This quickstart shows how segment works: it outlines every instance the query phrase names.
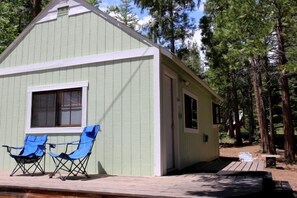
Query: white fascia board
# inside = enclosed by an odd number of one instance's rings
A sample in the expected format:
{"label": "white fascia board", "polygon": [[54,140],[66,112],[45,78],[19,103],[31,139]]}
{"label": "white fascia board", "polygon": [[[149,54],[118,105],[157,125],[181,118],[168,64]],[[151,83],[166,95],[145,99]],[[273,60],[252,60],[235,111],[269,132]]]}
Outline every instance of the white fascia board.
{"label": "white fascia board", "polygon": [[40,23],[56,20],[57,18],[57,11],[53,11],[55,12],[50,12],[45,16],[35,23]]}
{"label": "white fascia board", "polygon": [[108,14],[93,6],[83,0],[75,0],[80,3],[80,4],[99,16],[104,18],[108,22],[118,27],[123,31],[132,36],[133,38],[138,39],[143,42],[150,46],[154,47],[159,48],[159,45],[155,43],[146,37],[137,32],[126,25],[120,22]]}
{"label": "white fascia board", "polygon": [[[75,7],[70,7],[69,9],[68,16],[72,16],[85,13],[90,12],[91,12],[90,10],[82,6],[73,6]],[[46,15],[38,21],[37,20],[36,24],[52,21],[57,19],[58,17],[58,13],[57,9],[47,13],[47,15]],[[66,6],[68,6],[67,4],[65,5],[61,5],[56,8],[58,8]]]}
{"label": "white fascia board", "polygon": [[150,47],[148,48],[142,48],[123,51],[114,52],[96,55],[85,56],[72,58],[68,59],[53,61],[42,63],[32,64],[28,65],[18,66],[11,67],[0,69],[0,76],[10,75],[31,72],[39,71],[56,69],[61,68],[72,67],[84,65],[86,64],[97,63],[112,61],[128,59],[133,58],[138,58],[142,57],[153,56],[154,55],[155,47]]}
{"label": "white fascia board", "polygon": [[222,97],[221,97],[216,93],[202,80],[187,67],[183,62],[170,52],[166,49],[162,48],[160,50],[162,54],[166,56],[172,60],[174,62],[188,74],[200,84],[209,92],[214,96],[221,101],[223,100]]}
{"label": "white fascia board", "polygon": [[71,16],[80,14],[84,13],[91,12],[90,10],[82,6],[74,6],[76,7],[71,7],[69,10],[68,16]]}
{"label": "white fascia board", "polygon": [[158,48],[154,48],[154,54],[153,71],[154,75],[153,78],[154,82],[153,87],[153,105],[154,125],[154,135],[153,133],[154,139],[154,176],[161,176],[164,174],[162,170],[161,147],[161,104],[160,91],[161,93],[160,86],[160,77],[161,79],[160,72],[160,51]]}

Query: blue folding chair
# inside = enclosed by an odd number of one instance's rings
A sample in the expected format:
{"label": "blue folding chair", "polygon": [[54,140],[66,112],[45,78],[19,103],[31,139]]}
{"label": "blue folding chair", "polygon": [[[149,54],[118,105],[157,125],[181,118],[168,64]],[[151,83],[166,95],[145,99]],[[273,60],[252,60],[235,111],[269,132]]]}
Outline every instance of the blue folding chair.
{"label": "blue folding chair", "polygon": [[[80,140],[72,142],[64,143],[59,143],[55,144],[53,143],[49,143],[50,149],[49,155],[51,156],[53,160],[55,165],[55,169],[51,175],[50,173],[50,178],[51,178],[57,173],[61,174],[60,175],[62,180],[66,180],[70,175],[77,176],[79,173],[84,175],[89,178],[89,176],[86,169],[93,146],[95,140],[98,133],[100,129],[100,125],[94,125],[90,126],[86,126],[80,136]],[[66,145],[66,149],[65,152],[58,154],[51,152],[51,148],[57,148],[55,147],[59,145]],[[68,146],[71,145],[77,145],[77,149],[73,151],[68,154],[67,155]],[[64,170],[65,171],[69,173],[66,177],[62,177],[60,170]]]}
{"label": "blue folding chair", "polygon": [[[26,135],[24,142],[24,146],[22,147],[14,147],[6,145],[2,145],[2,147],[6,147],[7,151],[12,158],[15,159],[16,163],[17,163],[10,176],[13,176],[18,170],[22,170],[23,174],[29,174],[33,176],[37,169],[43,174],[45,173],[44,168],[40,164],[45,154],[47,138],[47,135]],[[12,150],[21,150],[19,154],[14,154],[13,155]],[[29,172],[31,168],[33,168],[33,172]]]}

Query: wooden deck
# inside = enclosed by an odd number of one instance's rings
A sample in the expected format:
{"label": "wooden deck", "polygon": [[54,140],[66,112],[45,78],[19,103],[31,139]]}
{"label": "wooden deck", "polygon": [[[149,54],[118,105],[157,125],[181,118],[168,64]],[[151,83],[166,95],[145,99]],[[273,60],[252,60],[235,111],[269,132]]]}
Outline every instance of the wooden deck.
{"label": "wooden deck", "polygon": [[217,173],[219,174],[223,174],[227,172],[227,173],[234,172],[255,172],[264,171],[264,166],[265,166],[263,161],[258,160],[250,162],[238,161],[234,161],[229,164]]}
{"label": "wooden deck", "polygon": [[91,175],[91,179],[83,176],[71,177],[67,180],[63,182],[57,175],[50,179],[48,174],[31,177],[32,176],[17,175],[10,177],[8,172],[0,172],[0,198],[5,197],[57,197],[83,197],[116,198],[159,197],[189,198],[194,197],[229,197],[233,196],[237,197],[244,196],[257,195],[263,191],[264,174],[236,174],[239,173],[264,173],[264,161],[243,162],[218,159],[211,162],[199,163],[186,171],[176,175],[157,177],[113,176],[115,175]]}
{"label": "wooden deck", "polygon": [[207,173],[196,173],[171,176],[153,177],[120,176],[104,175],[91,175],[91,178],[80,177],[70,178],[69,180],[63,181],[57,177],[50,179],[48,175],[32,176],[28,176],[18,175],[10,177],[8,172],[0,172],[0,197],[49,197],[90,197],[109,198],[116,197],[120,198],[153,197],[171,197],[180,198],[203,197],[219,197],[244,196],[257,194],[262,191],[263,177],[227,176]]}

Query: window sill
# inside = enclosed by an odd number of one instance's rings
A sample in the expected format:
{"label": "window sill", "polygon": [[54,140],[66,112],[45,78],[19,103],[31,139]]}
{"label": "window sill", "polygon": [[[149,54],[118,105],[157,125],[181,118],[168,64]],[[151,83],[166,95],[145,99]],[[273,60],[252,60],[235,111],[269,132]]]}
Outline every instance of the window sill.
{"label": "window sill", "polygon": [[184,133],[188,133],[197,134],[199,133],[199,129],[196,129],[184,128]]}
{"label": "window sill", "polygon": [[76,133],[81,133],[83,131],[84,127],[50,127],[48,128],[29,128],[26,130],[26,134],[54,134],[58,133],[59,134]]}

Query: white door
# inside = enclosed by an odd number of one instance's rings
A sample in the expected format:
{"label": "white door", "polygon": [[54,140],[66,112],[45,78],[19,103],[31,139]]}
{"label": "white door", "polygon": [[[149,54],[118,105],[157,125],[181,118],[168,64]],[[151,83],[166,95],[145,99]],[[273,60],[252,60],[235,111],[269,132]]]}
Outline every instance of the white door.
{"label": "white door", "polygon": [[163,131],[165,140],[162,142],[165,142],[166,146],[165,145],[166,155],[166,161],[167,171],[175,168],[175,162],[174,143],[175,139],[174,138],[174,121],[173,94],[173,79],[165,74],[164,73],[163,82]]}

